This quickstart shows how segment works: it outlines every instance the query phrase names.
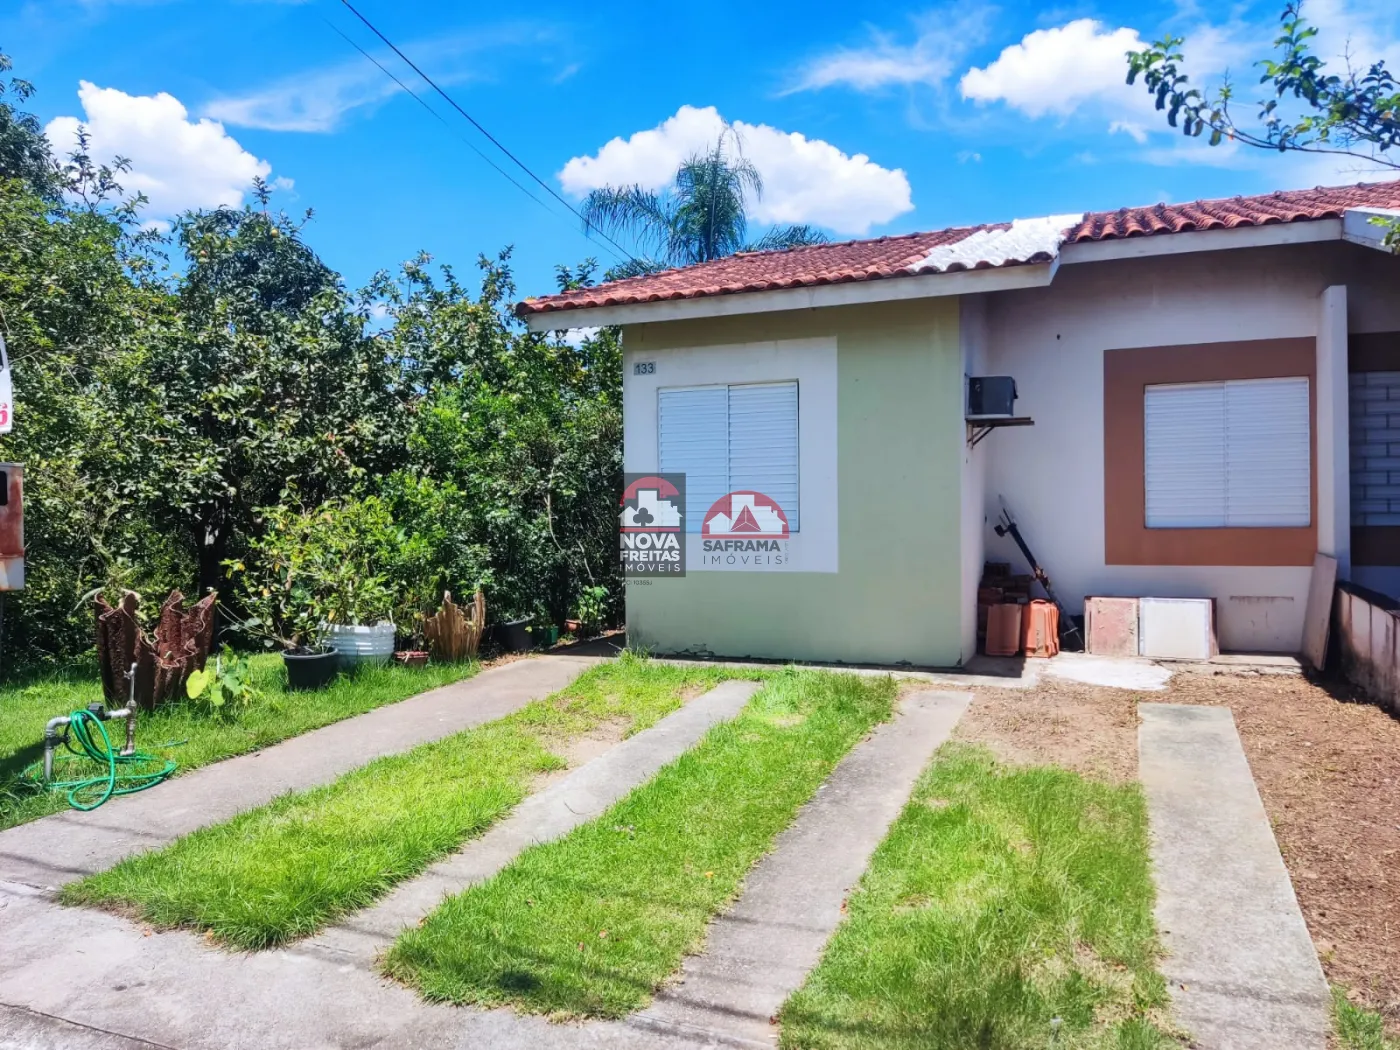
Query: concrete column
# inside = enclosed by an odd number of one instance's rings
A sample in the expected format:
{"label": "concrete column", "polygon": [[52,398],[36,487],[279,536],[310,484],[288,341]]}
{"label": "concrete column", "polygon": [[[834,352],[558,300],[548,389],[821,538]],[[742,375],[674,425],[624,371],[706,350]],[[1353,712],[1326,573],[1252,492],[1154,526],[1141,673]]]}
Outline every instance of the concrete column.
{"label": "concrete column", "polygon": [[1316,349],[1316,426],[1318,514],[1317,529],[1319,551],[1337,558],[1339,578],[1350,579],[1350,512],[1347,288],[1339,285],[1326,288],[1320,297]]}

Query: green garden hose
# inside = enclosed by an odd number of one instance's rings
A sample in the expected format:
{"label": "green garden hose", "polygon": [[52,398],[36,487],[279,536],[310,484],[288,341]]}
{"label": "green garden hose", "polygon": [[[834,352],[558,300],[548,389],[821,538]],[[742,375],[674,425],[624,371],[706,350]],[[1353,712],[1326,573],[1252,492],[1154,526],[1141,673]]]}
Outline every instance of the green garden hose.
{"label": "green garden hose", "polygon": [[[49,789],[66,790],[68,803],[74,810],[89,811],[97,808],[114,796],[136,793],[156,786],[170,777],[178,767],[174,760],[165,760],[162,770],[118,773],[118,767],[129,767],[160,762],[159,756],[137,751],[123,756],[114,749],[102,720],[89,710],[81,709],[73,712],[64,734],[64,746],[72,753],[89,759],[106,768],[106,774],[80,779],[48,782]],[[35,763],[26,773],[42,781],[42,763]],[[101,748],[92,732],[94,725],[101,740]],[[74,748],[69,736],[76,739],[80,749]]]}

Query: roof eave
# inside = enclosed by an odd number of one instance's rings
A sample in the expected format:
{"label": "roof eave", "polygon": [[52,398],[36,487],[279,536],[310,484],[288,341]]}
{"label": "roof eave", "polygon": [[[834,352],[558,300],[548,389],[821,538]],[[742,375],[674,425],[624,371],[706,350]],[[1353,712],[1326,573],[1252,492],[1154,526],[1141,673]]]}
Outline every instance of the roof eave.
{"label": "roof eave", "polygon": [[587,326],[619,325],[786,311],[949,296],[1046,286],[1052,282],[1059,260],[932,274],[901,276],[764,291],[717,294],[678,299],[534,311],[523,316],[532,332],[547,332]]}
{"label": "roof eave", "polygon": [[1051,283],[1059,266],[1210,251],[1344,240],[1379,248],[1383,230],[1369,223],[1369,216],[1384,213],[1382,209],[1347,209],[1345,221],[1339,218],[1307,219],[1202,231],[1166,232],[1063,244],[1057,257],[1049,263],[1021,264],[946,273],[891,277],[855,282],[786,289],[529,312],[524,317],[531,331],[542,332],[588,326],[629,324],[782,311],[1041,287]]}

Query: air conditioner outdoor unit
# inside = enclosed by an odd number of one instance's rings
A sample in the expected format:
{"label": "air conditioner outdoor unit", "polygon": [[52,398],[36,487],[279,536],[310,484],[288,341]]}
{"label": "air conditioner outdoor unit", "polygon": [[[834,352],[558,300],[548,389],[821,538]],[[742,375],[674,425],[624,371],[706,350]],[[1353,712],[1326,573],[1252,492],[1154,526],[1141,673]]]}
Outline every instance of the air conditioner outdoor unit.
{"label": "air conditioner outdoor unit", "polygon": [[1016,384],[1013,378],[1008,376],[986,376],[982,377],[969,377],[966,420],[971,421],[1010,418],[1014,416],[1014,403],[1017,398]]}

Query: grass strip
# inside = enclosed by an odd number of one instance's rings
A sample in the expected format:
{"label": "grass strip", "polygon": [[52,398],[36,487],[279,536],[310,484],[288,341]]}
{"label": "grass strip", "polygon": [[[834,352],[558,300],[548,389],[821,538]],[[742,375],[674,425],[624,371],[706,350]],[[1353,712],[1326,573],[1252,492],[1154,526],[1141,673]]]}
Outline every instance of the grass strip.
{"label": "grass strip", "polygon": [[528,850],[494,878],[446,901],[418,928],[401,935],[384,962],[386,973],[418,988],[429,1000],[509,1006],[552,1015],[619,1017],[643,1005],[689,953],[701,949],[709,921],[735,897],[742,879],[847,751],[875,724],[889,717],[897,687],[891,679],[788,669],[774,674],[734,721],[713,728],[702,742],[596,820],[558,840]]}
{"label": "grass strip", "polygon": [[343,915],[367,905],[491,825],[525,797],[534,775],[564,765],[549,748],[609,722],[635,733],[680,706],[686,693],[707,688],[735,673],[717,668],[677,668],[626,655],[620,660],[590,669],[570,686],[503,719],[365,765],[320,788],[284,796],[223,823],[201,829],[160,850],[131,857],[107,871],[65,886],[63,902],[117,907],[161,928],[188,927],[204,930],[226,945],[246,949],[268,948],[312,933]]}
{"label": "grass strip", "polygon": [[[177,761],[180,773],[251,751],[476,674],[477,664],[433,664],[417,669],[389,666],[363,667],[352,675],[341,675],[327,689],[311,692],[288,692],[280,654],[260,654],[252,657],[254,683],[266,698],[243,710],[215,717],[188,703],[172,703],[139,718],[137,743],[140,750]],[[49,719],[103,700],[96,668],[68,670],[0,690],[0,830],[68,808],[62,794],[42,790],[32,780],[20,778],[26,767],[42,757],[43,728]],[[168,785],[156,790],[177,790]]]}
{"label": "grass strip", "polygon": [[982,748],[951,744],[941,749],[848,901],[848,916],[828,945],[820,964],[781,1010],[781,1046],[809,1050],[964,1050],[969,1047],[1022,1048],[1066,1047],[1138,1050],[1179,1045],[1161,1016],[1168,1001],[1164,982],[1155,967],[1160,947],[1155,932],[1145,804],[1138,786],[1113,786],[1052,767],[1002,767]]}
{"label": "grass strip", "polygon": [[1340,1046],[1346,1050],[1400,1050],[1400,1039],[1389,1038],[1386,1033],[1384,1020],[1381,1014],[1352,1002],[1345,987],[1333,984],[1332,989],[1333,1020]]}

